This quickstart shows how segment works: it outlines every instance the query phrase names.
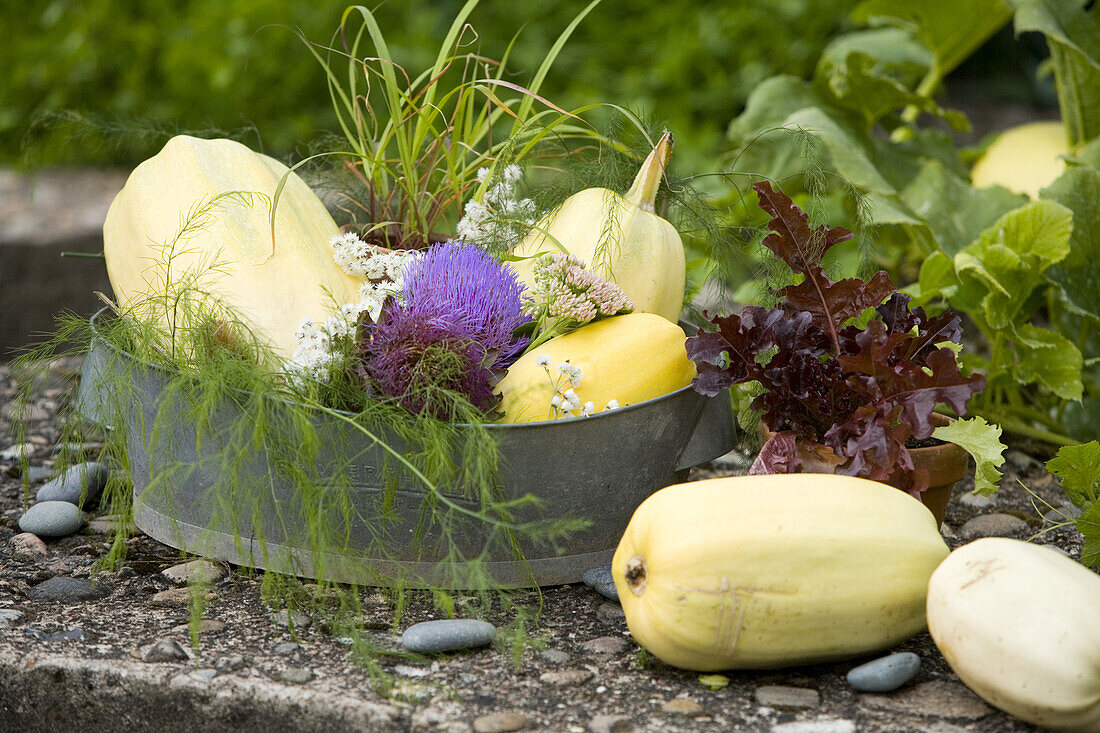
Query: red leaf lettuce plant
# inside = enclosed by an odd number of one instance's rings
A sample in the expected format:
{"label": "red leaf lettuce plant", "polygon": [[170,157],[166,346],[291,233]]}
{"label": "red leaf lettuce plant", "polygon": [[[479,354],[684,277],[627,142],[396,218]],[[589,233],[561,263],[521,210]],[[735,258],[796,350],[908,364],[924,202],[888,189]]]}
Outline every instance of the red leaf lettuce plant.
{"label": "red leaf lettuce plant", "polygon": [[[949,342],[957,344],[962,334],[959,315],[949,312],[930,318],[922,308],[909,308],[909,296],[899,293],[883,270],[867,281],[851,278],[833,282],[822,269],[822,257],[831,247],[852,237],[845,228],[810,227],[807,216],[784,194],[763,181],[754,185],[761,206],[772,218],[763,244],[804,279],[779,291],[779,307],[744,306],[737,314],[711,319],[718,331],[701,331],[687,342],[688,355],[697,363],[696,391],[713,396],[724,388],[756,380],[764,389],[751,404],[774,434],[764,445],[750,473],[830,472],[883,481],[916,495],[928,486],[927,470],[915,469],[906,441],[929,439],[936,428],[930,419],[937,404],[946,403],[957,415],[964,415],[970,397],[984,388],[984,376],[962,374]],[[994,442],[999,446],[999,430],[983,423],[975,431],[964,430],[970,439],[955,440],[969,449],[977,433],[988,439],[986,429],[995,430]]]}

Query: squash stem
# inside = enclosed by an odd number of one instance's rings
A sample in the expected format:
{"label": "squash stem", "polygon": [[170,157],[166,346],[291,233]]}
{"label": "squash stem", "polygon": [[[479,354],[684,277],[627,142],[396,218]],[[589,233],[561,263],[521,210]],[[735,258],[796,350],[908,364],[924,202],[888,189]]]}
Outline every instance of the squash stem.
{"label": "squash stem", "polygon": [[626,582],[632,593],[636,596],[641,597],[644,593],[647,582],[647,569],[645,559],[641,554],[636,554],[627,561],[625,575]]}
{"label": "squash stem", "polygon": [[624,197],[630,203],[645,211],[654,212],[656,196],[662,178],[671,155],[673,141],[672,132],[666,131],[643,164],[636,177],[631,187]]}

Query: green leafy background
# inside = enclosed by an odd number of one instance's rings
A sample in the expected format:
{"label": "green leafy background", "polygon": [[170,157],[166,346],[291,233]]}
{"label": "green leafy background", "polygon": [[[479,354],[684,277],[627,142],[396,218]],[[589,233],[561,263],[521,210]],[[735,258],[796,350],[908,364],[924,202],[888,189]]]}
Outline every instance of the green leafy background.
{"label": "green leafy background", "polygon": [[[335,124],[321,71],[289,27],[299,28],[313,42],[328,43],[346,3],[267,0],[103,1],[53,0],[5,14],[5,42],[0,45],[0,66],[7,76],[0,88],[0,163],[26,165],[61,163],[136,162],[158,150],[164,135],[136,135],[154,120],[163,130],[215,128],[231,130],[256,127],[243,141],[283,156]],[[605,0],[578,28],[542,91],[567,109],[599,100],[642,109],[672,125],[700,164],[720,146],[725,125],[739,110],[752,87],[775,73],[808,74],[829,36],[852,25],[847,16],[855,0],[788,0],[737,2]],[[586,5],[580,0],[553,0],[532,4],[487,0],[473,13],[469,48],[499,59],[516,33],[521,33],[508,64],[523,80],[534,71],[563,27]],[[463,3],[456,0],[403,0],[381,4],[376,14],[396,59],[411,70],[430,67],[438,42]],[[74,135],[73,126],[38,126],[28,139],[27,130],[42,113],[77,110],[119,127],[125,135]]]}

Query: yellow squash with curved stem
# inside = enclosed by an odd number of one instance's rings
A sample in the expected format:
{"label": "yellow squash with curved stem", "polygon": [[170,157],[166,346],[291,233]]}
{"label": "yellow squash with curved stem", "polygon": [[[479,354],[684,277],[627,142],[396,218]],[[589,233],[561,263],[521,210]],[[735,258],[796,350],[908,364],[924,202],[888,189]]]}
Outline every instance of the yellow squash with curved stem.
{"label": "yellow squash with curved stem", "polygon": [[279,182],[288,169],[281,163],[228,139],[205,140],[183,135],[172,138],[157,155],[137,166],[111,205],[104,224],[104,251],[109,277],[119,304],[124,310],[136,306],[147,313],[158,311],[163,329],[186,327],[187,312],[176,304],[182,290],[228,307],[278,357],[289,358],[295,347],[295,331],[303,318],[324,321],[339,303],[358,301],[359,280],[347,275],[335,264],[328,242],[340,231],[322,202],[296,174],[289,175],[276,206],[273,241],[270,210]]}
{"label": "yellow squash with curved stem", "polygon": [[623,407],[667,394],[690,384],[696,372],[694,363],[686,357],[684,331],[677,325],[652,313],[631,313],[595,321],[564,335],[551,339],[517,360],[497,386],[503,398],[498,409],[504,413],[503,421],[512,423],[548,420],[563,416],[563,411],[579,417],[581,409],[555,411],[550,404],[557,391],[563,392],[571,387],[566,376],[557,367],[564,361],[580,369],[580,379],[574,390],[580,405],[591,401],[595,412],[602,411],[611,399]]}
{"label": "yellow squash with curved stem", "polygon": [[519,277],[530,290],[535,286],[533,268],[538,255],[558,251],[565,251],[580,258],[588,269],[618,284],[633,301],[637,312],[655,313],[675,323],[682,309],[685,284],[685,254],[680,236],[670,223],[655,213],[656,195],[672,150],[672,135],[666,132],[643,164],[626,195],[602,188],[585,189],[573,195],[540,221],[511,252],[525,259],[511,263]]}
{"label": "yellow squash with curved stem", "polygon": [[629,629],[637,642],[669,665],[699,671],[751,668],[776,668],[842,659],[890,648],[925,628],[924,604],[928,578],[948,552],[932,514],[918,500],[888,485],[865,479],[828,474],[787,474],[721,478],[670,486],[651,496],[636,510],[613,556],[612,571]]}

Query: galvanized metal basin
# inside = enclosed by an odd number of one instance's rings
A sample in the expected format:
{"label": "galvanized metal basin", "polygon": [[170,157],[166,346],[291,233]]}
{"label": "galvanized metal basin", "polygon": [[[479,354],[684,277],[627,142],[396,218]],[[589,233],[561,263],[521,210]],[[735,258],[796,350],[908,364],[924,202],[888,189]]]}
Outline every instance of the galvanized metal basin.
{"label": "galvanized metal basin", "polygon": [[[352,487],[344,486],[352,510],[332,521],[348,522],[343,544],[318,551],[292,481],[272,483],[259,510],[227,511],[215,492],[231,492],[230,480],[196,450],[196,431],[182,419],[168,430],[153,431],[171,373],[142,363],[100,339],[94,339],[84,364],[77,407],[90,419],[107,424],[111,412],[107,407],[122,378],[141,406],[121,424],[108,426],[125,433],[134,495],[134,523],[157,541],[193,554],[287,574],[372,585],[402,584],[462,587],[461,570],[448,562],[439,537],[417,532],[427,494],[422,485],[403,479],[388,503],[381,469],[386,457],[375,444],[339,420],[318,412],[315,426],[339,455]],[[486,548],[490,526],[470,526],[448,540],[462,558],[474,558],[499,583],[513,587],[580,582],[583,572],[610,559],[635,508],[652,493],[683,478],[690,467],[722,455],[733,447],[734,423],[727,393],[707,399],[688,387],[658,398],[586,418],[488,427],[499,446],[499,465],[505,498],[537,495],[542,504],[516,509],[517,522],[570,517],[589,520],[589,526],[549,546],[522,540],[517,549]],[[449,495],[449,499],[475,511],[479,504]],[[225,425],[241,416],[225,405]],[[270,466],[262,455],[254,467],[263,474]],[[164,480],[168,465],[175,467],[170,480]],[[402,451],[400,442],[390,438],[390,445]],[[317,467],[324,476],[324,458]]]}

